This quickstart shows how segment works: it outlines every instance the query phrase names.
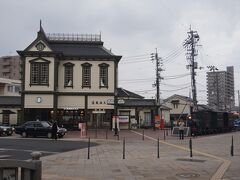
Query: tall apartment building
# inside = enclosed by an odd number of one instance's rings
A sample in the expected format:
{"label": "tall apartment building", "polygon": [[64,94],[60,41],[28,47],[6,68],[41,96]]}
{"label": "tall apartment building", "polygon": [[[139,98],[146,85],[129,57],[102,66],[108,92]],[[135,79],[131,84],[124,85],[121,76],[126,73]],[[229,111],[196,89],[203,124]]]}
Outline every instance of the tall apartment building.
{"label": "tall apartment building", "polygon": [[0,78],[4,78],[11,79],[19,80],[20,78],[20,57],[18,56],[2,56],[4,57],[0,57]]}
{"label": "tall apartment building", "polygon": [[231,110],[234,106],[235,105],[234,88],[234,68],[233,66],[229,66],[228,68],[227,66],[227,71],[219,71],[207,72],[207,91],[208,101],[208,105],[216,110],[223,111],[227,111]]}

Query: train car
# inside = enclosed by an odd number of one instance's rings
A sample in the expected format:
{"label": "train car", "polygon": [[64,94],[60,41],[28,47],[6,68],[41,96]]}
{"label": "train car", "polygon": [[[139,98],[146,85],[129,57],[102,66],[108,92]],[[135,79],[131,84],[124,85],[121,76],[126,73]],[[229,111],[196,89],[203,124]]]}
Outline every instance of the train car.
{"label": "train car", "polygon": [[199,108],[197,112],[193,112],[192,114],[192,118],[197,124],[197,134],[200,135],[211,134],[228,132],[233,130],[233,122],[234,120],[233,113],[221,111],[215,111],[204,105],[204,106]]}

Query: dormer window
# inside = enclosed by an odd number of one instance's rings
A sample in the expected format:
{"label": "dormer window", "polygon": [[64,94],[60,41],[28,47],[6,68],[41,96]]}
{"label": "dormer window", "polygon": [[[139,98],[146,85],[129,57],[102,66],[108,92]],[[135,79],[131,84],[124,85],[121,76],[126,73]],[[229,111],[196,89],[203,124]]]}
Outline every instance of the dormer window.
{"label": "dormer window", "polygon": [[74,64],[73,64],[69,62],[70,63],[65,63],[64,65],[65,69],[64,74],[65,72],[64,77],[64,87],[73,87],[73,68]]}
{"label": "dormer window", "polygon": [[102,88],[108,88],[108,69],[109,65],[105,63],[103,63],[99,65],[99,87]]}
{"label": "dormer window", "polygon": [[84,63],[83,65],[82,63],[82,87],[89,87],[90,89],[91,85],[91,67],[92,65],[88,63]]}
{"label": "dormer window", "polygon": [[38,43],[37,43],[35,47],[36,47],[38,51],[43,51],[45,49],[45,45],[41,42],[40,42]]}

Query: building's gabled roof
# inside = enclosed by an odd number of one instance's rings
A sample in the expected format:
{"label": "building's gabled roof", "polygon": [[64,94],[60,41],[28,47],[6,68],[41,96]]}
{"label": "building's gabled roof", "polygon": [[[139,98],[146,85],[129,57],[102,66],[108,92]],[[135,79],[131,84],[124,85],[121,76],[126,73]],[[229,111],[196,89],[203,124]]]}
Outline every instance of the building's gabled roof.
{"label": "building's gabled roof", "polygon": [[0,107],[5,106],[20,106],[21,104],[21,97],[19,96],[0,96]]}
{"label": "building's gabled roof", "polygon": [[114,57],[114,55],[105,49],[102,45],[96,44],[89,44],[77,43],[59,42],[51,42],[50,40],[49,44],[50,46],[54,51],[63,53],[64,56],[84,57],[91,56],[95,57],[98,56],[110,57]]}
{"label": "building's gabled roof", "polygon": [[145,98],[141,96],[135,93],[134,93],[122,88],[117,88],[118,96],[119,97],[129,99],[133,99],[131,98],[137,99],[141,99]]}
{"label": "building's gabled roof", "polygon": [[[124,99],[124,104],[120,104],[117,106],[124,107],[149,107],[156,108],[156,101],[153,99]],[[172,109],[166,106],[162,105],[161,106],[160,108],[163,110],[170,110]]]}
{"label": "building's gabled roof", "polygon": [[164,98],[164,102],[166,102],[172,99],[176,99],[174,98],[185,100],[183,101],[193,102],[192,98],[186,96],[175,94],[171,96],[165,99]]}
{"label": "building's gabled roof", "polygon": [[72,58],[100,58],[113,59],[118,61],[120,60],[122,56],[118,56],[113,54],[111,51],[104,48],[103,43],[101,40],[101,35],[93,35],[85,34],[81,35],[77,34],[65,34],[61,33],[51,34],[46,34],[43,29],[40,22],[40,30],[39,30],[37,38],[23,51],[17,51],[20,55],[32,53],[32,54],[37,53],[33,51],[29,52],[29,49],[33,47],[37,42],[41,41],[45,43],[52,51],[48,51],[36,52],[38,53],[47,54],[45,53],[52,54],[57,54],[58,56],[62,56],[65,58],[69,57]]}

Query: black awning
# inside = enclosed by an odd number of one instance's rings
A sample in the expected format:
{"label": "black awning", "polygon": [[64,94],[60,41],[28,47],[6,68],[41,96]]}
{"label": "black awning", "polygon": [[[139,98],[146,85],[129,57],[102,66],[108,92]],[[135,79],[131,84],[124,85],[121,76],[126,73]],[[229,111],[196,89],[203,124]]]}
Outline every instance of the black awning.
{"label": "black awning", "polygon": [[0,112],[0,114],[16,114],[16,113],[10,110],[2,110],[2,112]]}

